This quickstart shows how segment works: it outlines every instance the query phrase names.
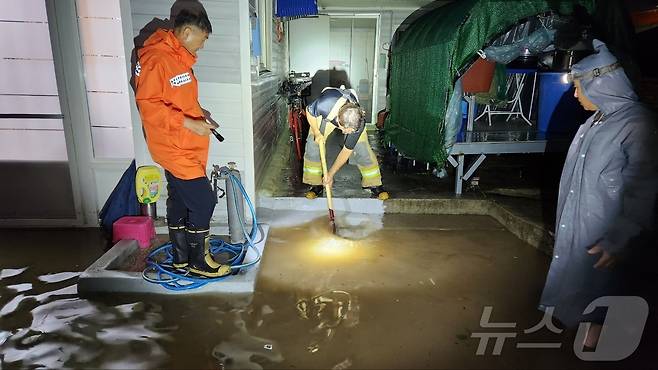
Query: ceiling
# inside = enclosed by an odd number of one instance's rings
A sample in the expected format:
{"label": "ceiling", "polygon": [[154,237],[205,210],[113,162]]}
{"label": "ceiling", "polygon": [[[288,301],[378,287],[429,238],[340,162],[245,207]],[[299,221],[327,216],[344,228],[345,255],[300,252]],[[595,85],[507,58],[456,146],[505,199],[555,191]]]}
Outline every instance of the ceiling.
{"label": "ceiling", "polygon": [[389,9],[394,9],[407,8],[416,9],[434,1],[435,0],[318,0],[318,5],[321,9],[324,8],[366,8]]}

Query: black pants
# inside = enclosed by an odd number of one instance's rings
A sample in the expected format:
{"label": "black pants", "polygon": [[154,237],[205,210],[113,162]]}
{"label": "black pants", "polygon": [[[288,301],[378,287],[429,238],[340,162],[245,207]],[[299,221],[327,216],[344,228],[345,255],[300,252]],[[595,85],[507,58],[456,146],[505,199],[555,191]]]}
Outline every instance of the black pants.
{"label": "black pants", "polygon": [[217,200],[207,176],[189,180],[183,180],[176,177],[167,171],[165,171],[165,175],[168,182],[167,187],[168,192],[167,207],[167,214],[168,224],[172,226],[184,225],[197,230],[209,228],[210,222]]}

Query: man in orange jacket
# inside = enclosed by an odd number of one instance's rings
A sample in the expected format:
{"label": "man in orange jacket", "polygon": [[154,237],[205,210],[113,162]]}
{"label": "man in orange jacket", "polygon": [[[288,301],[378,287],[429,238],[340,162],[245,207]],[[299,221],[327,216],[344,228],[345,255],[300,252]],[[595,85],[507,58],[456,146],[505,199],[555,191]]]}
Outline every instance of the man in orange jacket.
{"label": "man in orange jacket", "polygon": [[198,101],[198,83],[191,68],[196,61],[196,54],[203,46],[213,29],[206,13],[202,11],[197,13],[183,10],[174,18],[174,30],[159,29],[146,41],[138,53],[139,59],[135,69],[136,99],[143,125],[147,144],[153,159],[164,168],[168,183],[167,216],[170,238],[173,245],[173,267],[179,269],[189,267],[190,272],[207,277],[216,277],[226,274],[226,267],[215,262],[209,252],[209,223],[217,201],[206,174],[210,129],[214,127],[207,122]]}

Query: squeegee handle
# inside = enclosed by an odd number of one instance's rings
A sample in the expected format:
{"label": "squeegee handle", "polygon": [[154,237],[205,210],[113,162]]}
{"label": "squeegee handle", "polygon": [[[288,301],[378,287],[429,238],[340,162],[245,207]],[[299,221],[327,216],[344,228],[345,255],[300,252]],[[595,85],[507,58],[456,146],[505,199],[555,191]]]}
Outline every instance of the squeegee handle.
{"label": "squeegee handle", "polygon": [[[319,146],[323,176],[327,174],[328,172],[326,160],[326,149],[325,144],[323,141]],[[331,186],[325,186],[325,190],[328,207],[332,214],[333,209],[332,192]]]}

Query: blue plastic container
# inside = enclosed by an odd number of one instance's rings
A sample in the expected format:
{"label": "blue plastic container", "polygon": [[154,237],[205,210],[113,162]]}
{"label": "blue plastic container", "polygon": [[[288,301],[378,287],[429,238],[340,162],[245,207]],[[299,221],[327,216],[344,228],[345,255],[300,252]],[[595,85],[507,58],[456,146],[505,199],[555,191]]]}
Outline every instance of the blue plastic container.
{"label": "blue plastic container", "polygon": [[572,132],[581,123],[582,113],[583,111],[574,95],[574,91],[573,84],[566,81],[566,73],[562,72],[543,72],[539,74],[539,83],[538,131],[546,133],[557,133]]}
{"label": "blue plastic container", "polygon": [[462,120],[461,121],[460,129],[456,137],[456,141],[459,142],[463,141],[464,135],[464,131],[465,133],[468,119],[468,103],[466,100],[462,99],[460,103],[460,107]]}

